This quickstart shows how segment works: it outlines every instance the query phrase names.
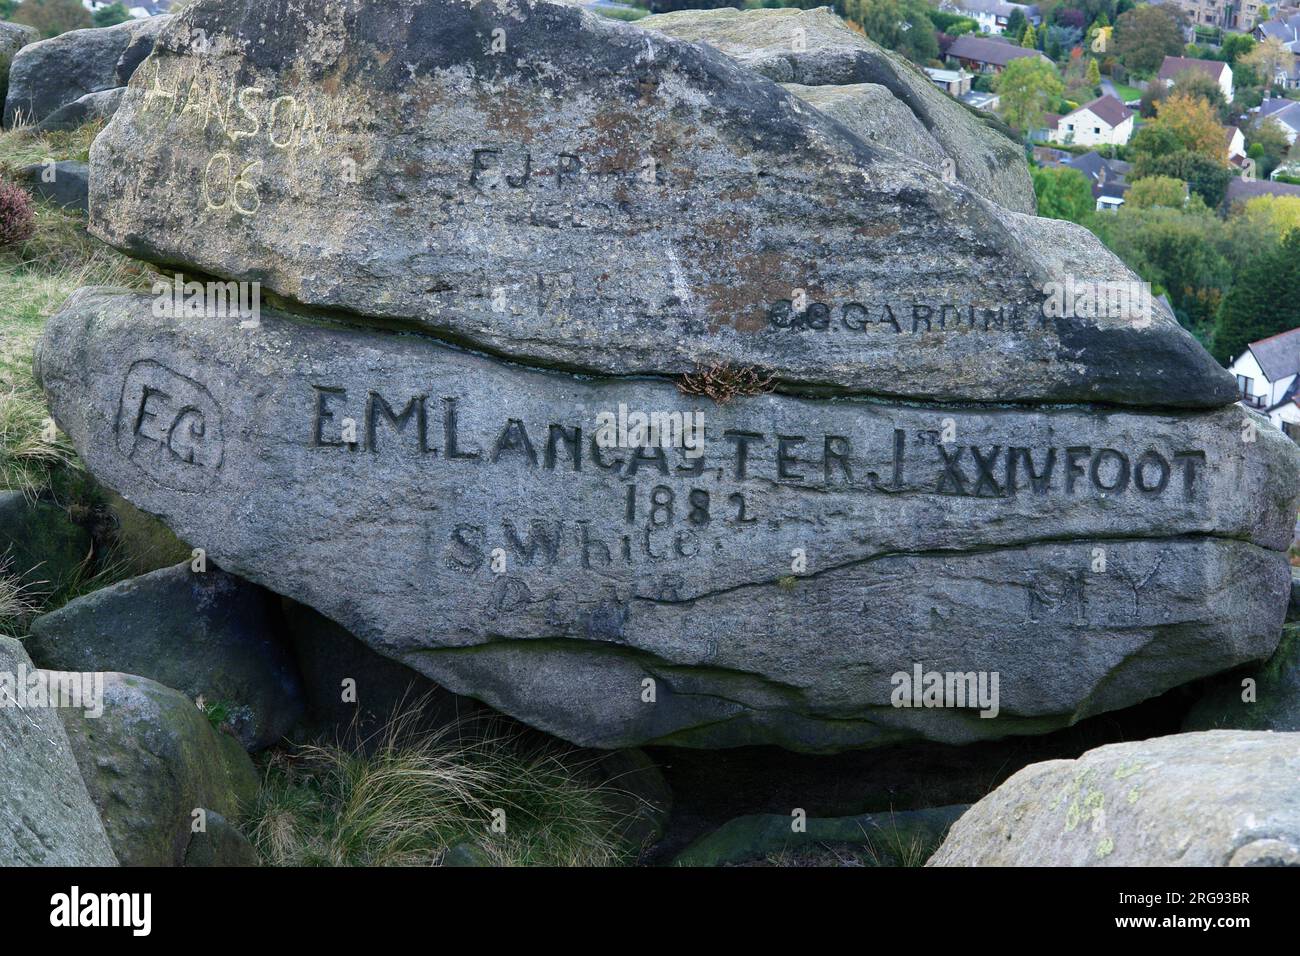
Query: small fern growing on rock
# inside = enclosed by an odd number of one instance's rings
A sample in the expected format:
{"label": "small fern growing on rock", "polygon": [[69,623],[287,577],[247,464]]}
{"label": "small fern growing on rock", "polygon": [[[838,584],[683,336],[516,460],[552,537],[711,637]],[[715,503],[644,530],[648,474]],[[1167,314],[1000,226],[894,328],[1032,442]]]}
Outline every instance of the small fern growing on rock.
{"label": "small fern growing on rock", "polygon": [[25,190],[16,184],[0,182],[0,248],[24,242],[32,236],[35,230],[35,214],[31,198]]}

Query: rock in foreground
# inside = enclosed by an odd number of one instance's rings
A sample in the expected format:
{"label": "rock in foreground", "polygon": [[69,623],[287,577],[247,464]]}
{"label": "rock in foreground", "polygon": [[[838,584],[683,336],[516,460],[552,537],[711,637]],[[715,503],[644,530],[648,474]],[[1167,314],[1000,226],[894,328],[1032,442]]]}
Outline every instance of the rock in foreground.
{"label": "rock in foreground", "polygon": [[[577,743],[610,748],[655,742],[716,746],[769,742],[819,751],[920,737],[952,742],[1050,730],[1273,652],[1291,588],[1287,560],[1297,492],[1296,446],[1267,426],[1243,441],[1241,411],[1144,414],[1067,409],[949,408],[752,395],[720,406],[657,380],[588,379],[516,367],[408,334],[359,330],[265,311],[256,330],[202,318],[155,318],[151,297],[82,290],[48,324],[37,367],[54,415],[97,478],[161,519],[223,567],[323,612],[380,652],[451,688]],[[1000,680],[998,715],[980,718],[980,708],[895,707],[896,678],[920,668]],[[621,407],[703,417],[701,450],[604,446],[597,422]]]}
{"label": "rock in foreground", "polygon": [[[605,374],[684,373],[716,361],[761,367],[789,386],[939,399],[1102,401],[1133,405],[1210,407],[1235,401],[1235,384],[1110,252],[1080,226],[1013,213],[900,154],[879,149],[771,82],[714,50],[546,1],[334,0],[288,5],[273,19],[258,5],[200,0],[169,24],[92,151],[91,230],[134,257],[226,278],[260,282],[280,296],[366,323],[411,325],[504,357]],[[1113,290],[1106,303],[1075,301],[1072,283]],[[973,128],[979,122],[948,103]]]}
{"label": "rock in foreground", "polygon": [[197,574],[185,563],[102,588],[32,621],[29,651],[44,668],[73,671],[113,671],[139,675],[228,710],[228,725],[248,750],[256,751],[276,744],[294,725],[303,712],[303,691],[297,669],[284,642],[276,597],[215,567]]}
{"label": "rock in foreground", "polygon": [[962,816],[928,866],[1215,866],[1300,865],[1300,734],[1232,731],[1210,731],[1104,746],[1073,760],[1051,761],[1027,766]]}
{"label": "rock in foreground", "polygon": [[118,864],[103,825],[87,791],[57,710],[29,699],[26,679],[37,670],[18,641],[0,636],[0,866],[114,866]]}
{"label": "rock in foreground", "polygon": [[59,711],[77,761],[119,860],[125,866],[182,866],[202,810],[214,810],[225,819],[240,819],[256,798],[258,778],[252,762],[234,738],[215,730],[195,703],[173,689],[134,675],[112,673],[95,675],[103,680],[103,714],[94,717],[68,708]]}

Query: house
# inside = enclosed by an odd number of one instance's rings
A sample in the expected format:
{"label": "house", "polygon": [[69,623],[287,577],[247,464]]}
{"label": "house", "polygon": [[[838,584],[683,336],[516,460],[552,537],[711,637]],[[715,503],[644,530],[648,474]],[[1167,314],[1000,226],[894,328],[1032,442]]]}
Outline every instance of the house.
{"label": "house", "polygon": [[1238,177],[1234,177],[1228,181],[1223,209],[1229,210],[1234,206],[1256,197],[1265,195],[1280,196],[1300,196],[1300,186],[1281,182],[1253,180],[1248,180]]}
{"label": "house", "polygon": [[1258,23],[1251,33],[1258,42],[1270,38],[1280,40],[1289,49],[1295,50],[1293,44],[1300,43],[1300,11]]}
{"label": "house", "polygon": [[1019,10],[1027,21],[1037,27],[1043,22],[1038,5],[1010,3],[1003,0],[945,0],[940,9],[961,14],[978,22],[980,32],[985,34],[1002,35],[1013,12]]}
{"label": "house", "polygon": [[[127,9],[131,16],[137,19],[141,19],[170,12],[172,0],[118,0]],[[92,13],[112,4],[116,0],[82,0],[83,6]]]}
{"label": "house", "polygon": [[1245,351],[1230,363],[1229,370],[1236,378],[1241,404],[1265,413],[1273,424],[1295,440],[1300,434],[1300,357],[1300,327],[1250,344]]}
{"label": "house", "polygon": [[1234,97],[1233,72],[1230,66],[1225,62],[1183,57],[1165,56],[1157,77],[1167,87],[1174,87],[1177,77],[1184,73],[1194,71],[1204,74],[1214,81],[1222,89],[1225,103],[1231,103]]}
{"label": "house", "polygon": [[1223,127],[1226,150],[1226,158],[1229,163],[1239,167],[1244,167],[1247,157],[1244,136],[1241,130],[1235,126]]}
{"label": "house", "polygon": [[962,67],[973,72],[984,73],[1001,73],[1011,61],[1025,57],[1036,57],[1051,65],[1051,60],[1038,51],[1023,48],[1005,41],[981,38],[968,35],[963,35],[954,39],[947,52],[949,59],[955,60]]}
{"label": "house", "polygon": [[1264,100],[1258,109],[1258,122],[1270,121],[1276,123],[1283,131],[1289,144],[1294,145],[1297,137],[1300,133],[1300,101],[1277,97]]}
{"label": "house", "polygon": [[1096,211],[1115,211],[1123,204],[1129,187],[1126,178],[1131,168],[1131,164],[1117,160],[1108,160],[1095,151],[1076,157],[1072,157],[1061,162],[1061,166],[1077,169],[1089,180],[1092,190]]}
{"label": "house", "polygon": [[1113,96],[1106,94],[1058,118],[1048,137],[1053,141],[1062,144],[1087,145],[1125,145],[1132,136],[1134,124],[1134,112]]}
{"label": "house", "polygon": [[1267,8],[1267,4],[1254,0],[1175,0],[1177,6],[1186,14],[1188,19],[1193,26],[1208,26],[1240,32],[1250,31]]}
{"label": "house", "polygon": [[964,70],[950,70],[926,67],[924,71],[933,83],[943,91],[954,97],[961,97],[971,91],[972,75]]}
{"label": "house", "polygon": [[1000,96],[994,93],[972,90],[958,98],[965,104],[975,109],[987,112],[995,112],[1000,102]]}

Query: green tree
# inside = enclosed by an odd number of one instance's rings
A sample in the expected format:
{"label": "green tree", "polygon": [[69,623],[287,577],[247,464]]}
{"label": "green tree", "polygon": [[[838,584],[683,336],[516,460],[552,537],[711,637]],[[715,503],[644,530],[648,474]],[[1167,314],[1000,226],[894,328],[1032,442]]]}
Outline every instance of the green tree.
{"label": "green tree", "polygon": [[1020,42],[1026,29],[1029,24],[1020,7],[1016,6],[1008,18],[1007,23],[1004,29],[1003,36],[1015,42]]}
{"label": "green tree", "polygon": [[1179,320],[1204,342],[1212,336],[1214,319],[1224,292],[1232,282],[1232,269],[1220,250],[1224,234],[1220,220],[1202,204],[1193,200],[1184,210],[1166,207],[1130,208],[1128,201],[1116,214],[1096,217],[1094,227],[1105,244],[1141,277],[1168,295]]}
{"label": "green tree", "polygon": [[1213,352],[1220,361],[1226,362],[1242,352],[1249,343],[1300,326],[1300,229],[1289,233],[1274,251],[1247,264],[1237,278],[1232,290],[1224,299],[1218,314],[1213,337]]}
{"label": "green tree", "polygon": [[1219,54],[1227,63],[1234,64],[1242,58],[1250,54],[1256,44],[1255,40],[1250,34],[1230,33],[1223,36]]}
{"label": "green tree", "polygon": [[1290,145],[1282,128],[1274,121],[1265,118],[1254,123],[1244,131],[1250,157],[1256,160],[1257,165],[1256,174],[1259,178],[1267,178],[1288,154]]}
{"label": "green tree", "polygon": [[1099,85],[1101,80],[1100,69],[1096,58],[1090,58],[1089,61],[1086,74],[1086,81],[1088,85],[1095,87]]}
{"label": "green tree", "polygon": [[12,20],[12,16],[18,5],[17,0],[0,0],[0,20]]}
{"label": "green tree", "polygon": [[1142,5],[1124,13],[1117,18],[1113,36],[1113,50],[1124,66],[1133,71],[1149,74],[1157,71],[1165,56],[1178,56],[1184,52],[1182,15],[1176,8],[1163,4],[1158,6]]}
{"label": "green tree", "polygon": [[915,63],[925,63],[938,57],[939,51],[933,22],[929,19],[927,7],[919,0],[847,0],[845,7],[846,17],[860,25],[867,36],[879,44],[900,53]]}
{"label": "green tree", "polygon": [[1037,202],[1037,214],[1042,217],[1067,220],[1078,223],[1085,223],[1093,217],[1095,206],[1090,185],[1083,173],[1071,167],[1031,167],[1031,174]]}
{"label": "green tree", "polygon": [[1010,125],[1025,132],[1042,123],[1044,113],[1051,111],[1063,94],[1064,86],[1054,66],[1038,57],[1023,57],[1011,61],[1003,72],[994,79],[993,89],[1000,97],[998,111]]}
{"label": "green tree", "polygon": [[122,23],[132,19],[131,15],[125,6],[120,2],[115,2],[96,11],[92,15],[92,20],[95,27],[107,27]]}
{"label": "green tree", "polygon": [[23,0],[12,18],[14,22],[26,24],[35,27],[41,34],[43,38],[50,38],[72,30],[92,27],[93,23],[89,13],[79,0]]}
{"label": "green tree", "polygon": [[1165,206],[1173,208],[1181,208],[1185,202],[1187,186],[1182,180],[1164,176],[1151,176],[1136,181],[1130,187],[1125,196],[1125,206],[1140,209],[1156,206]]}
{"label": "green tree", "polygon": [[1021,39],[1021,47],[1028,49],[1037,49],[1037,38],[1034,26],[1028,23]]}
{"label": "green tree", "polygon": [[1232,177],[1232,172],[1225,163],[1188,150],[1181,150],[1162,154],[1142,153],[1135,159],[1129,179],[1131,183],[1149,176],[1167,176],[1185,181],[1193,193],[1199,196],[1208,208],[1217,208],[1223,201],[1228,183]]}

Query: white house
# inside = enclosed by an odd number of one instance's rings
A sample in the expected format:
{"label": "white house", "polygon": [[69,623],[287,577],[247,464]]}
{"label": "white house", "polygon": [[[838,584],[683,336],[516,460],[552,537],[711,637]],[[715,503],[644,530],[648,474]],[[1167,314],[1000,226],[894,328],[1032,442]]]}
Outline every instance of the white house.
{"label": "white house", "polygon": [[1223,93],[1225,103],[1232,103],[1234,95],[1233,72],[1230,66],[1225,62],[1182,57],[1165,56],[1157,77],[1167,87],[1174,87],[1179,75],[1189,72],[1196,72],[1204,74],[1216,83]]}
{"label": "white house", "polygon": [[1004,0],[947,0],[940,8],[963,14],[977,22],[981,33],[996,35],[1002,35],[1013,12],[1019,10],[1028,22],[1037,27],[1041,24],[1042,18],[1037,5],[1011,3]]}
{"label": "white house", "polygon": [[1272,423],[1294,439],[1300,436],[1300,391],[1297,378],[1300,373],[1300,327],[1247,345],[1246,351],[1236,357],[1228,368],[1236,378],[1242,404],[1266,414]]}
{"label": "white house", "polygon": [[1134,126],[1134,113],[1116,98],[1106,94],[1055,120],[1055,127],[1049,131],[1049,138],[1058,143],[1090,146],[1127,144],[1132,135]]}
{"label": "white house", "polygon": [[1289,144],[1294,144],[1300,132],[1300,101],[1277,97],[1264,100],[1258,110],[1259,122],[1270,121],[1276,123],[1284,133]]}

